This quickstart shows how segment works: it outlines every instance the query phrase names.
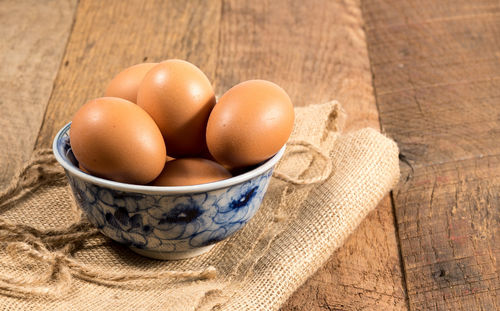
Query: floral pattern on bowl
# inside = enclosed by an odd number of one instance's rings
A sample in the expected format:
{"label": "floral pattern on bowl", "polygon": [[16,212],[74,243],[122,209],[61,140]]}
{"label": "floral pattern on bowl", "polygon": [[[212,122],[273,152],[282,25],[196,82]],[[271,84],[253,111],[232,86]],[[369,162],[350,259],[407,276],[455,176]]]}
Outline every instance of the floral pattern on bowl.
{"label": "floral pattern on bowl", "polygon": [[[177,192],[156,193],[140,192],[141,187],[153,188],[146,186],[127,185],[140,190],[127,191],[91,181],[98,178],[85,174],[89,178],[83,178],[65,167],[66,174],[78,205],[85,213],[89,221],[108,237],[129,247],[140,254],[159,259],[179,259],[195,256],[208,250],[216,243],[228,237],[244,226],[253,216],[260,206],[270,180],[274,166],[273,164],[267,170],[240,183],[232,184],[226,187],[217,187],[211,190],[175,193]],[[72,153],[69,141],[69,123],[57,136],[53,148],[66,163],[77,169],[77,162]]]}

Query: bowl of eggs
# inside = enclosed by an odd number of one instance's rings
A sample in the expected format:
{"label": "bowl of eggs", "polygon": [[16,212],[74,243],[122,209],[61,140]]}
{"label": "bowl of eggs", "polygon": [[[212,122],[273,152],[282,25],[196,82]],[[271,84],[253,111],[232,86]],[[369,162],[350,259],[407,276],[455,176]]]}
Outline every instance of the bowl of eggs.
{"label": "bowl of eggs", "polygon": [[139,64],[123,70],[110,82],[103,97],[88,101],[77,111],[72,120],[59,131],[52,142],[54,155],[65,171],[76,201],[90,222],[106,236],[129,247],[138,254],[157,259],[174,260],[193,257],[209,251],[214,245],[230,236],[243,227],[257,211],[263,199],[274,168],[284,153],[285,145],[293,128],[294,115],[292,102],[284,90],[274,83],[263,80],[248,80],[233,86],[216,101],[212,86],[205,74],[193,64],[182,60],[173,59],[158,63]]}

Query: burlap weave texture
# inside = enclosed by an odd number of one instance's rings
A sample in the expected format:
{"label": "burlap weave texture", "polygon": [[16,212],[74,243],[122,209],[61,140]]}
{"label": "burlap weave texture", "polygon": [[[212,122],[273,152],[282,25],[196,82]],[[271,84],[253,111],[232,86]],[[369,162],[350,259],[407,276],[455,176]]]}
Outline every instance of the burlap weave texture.
{"label": "burlap weave texture", "polygon": [[[180,261],[164,262],[144,258],[98,234],[85,236],[83,231],[90,230],[88,226],[75,229],[74,234],[81,234],[81,239],[68,251],[70,258],[68,266],[59,264],[66,259],[49,254],[64,247],[64,243],[46,248],[46,263],[33,257],[20,258],[22,251],[12,252],[12,240],[21,245],[37,242],[21,240],[22,234],[6,225],[0,227],[0,308],[12,310],[275,310],[312,274],[323,264],[391,188],[399,177],[398,150],[394,142],[372,129],[364,129],[346,134],[340,134],[342,111],[336,102],[296,109],[296,123],[287,152],[276,170],[296,182],[273,179],[261,207],[250,223],[230,238],[220,243],[211,252],[196,258]],[[51,162],[55,171],[30,191],[0,199],[0,218],[9,224],[22,224],[43,230],[68,227],[77,221],[72,195],[56,163]],[[96,271],[135,275],[149,275],[166,271],[198,271],[213,266],[218,271],[215,278],[148,278],[119,281],[88,277],[71,267],[71,262]],[[49,281],[35,288],[48,290],[31,294],[21,288],[15,289],[8,280],[19,279],[29,281],[48,274]],[[332,170],[325,182],[311,184],[326,171],[327,160]],[[46,238],[39,238],[40,243],[48,243]],[[68,269],[65,275],[58,270]],[[307,144],[315,145],[314,151]]]}

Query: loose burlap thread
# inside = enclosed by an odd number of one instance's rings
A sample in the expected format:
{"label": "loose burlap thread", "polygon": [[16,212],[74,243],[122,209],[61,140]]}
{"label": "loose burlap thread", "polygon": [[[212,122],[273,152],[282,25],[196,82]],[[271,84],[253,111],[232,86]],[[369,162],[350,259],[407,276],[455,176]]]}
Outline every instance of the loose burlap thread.
{"label": "loose burlap thread", "polygon": [[149,310],[153,309],[182,310],[275,310],[313,273],[319,268],[391,188],[399,176],[398,149],[393,141],[371,129],[340,135],[343,113],[337,101],[296,109],[296,122],[286,153],[278,165],[262,205],[257,214],[244,228],[206,254],[192,259],[164,262],[145,258],[104,237],[88,222],[75,205],[63,171],[48,150],[38,150],[16,179],[0,193],[0,307],[16,310]]}

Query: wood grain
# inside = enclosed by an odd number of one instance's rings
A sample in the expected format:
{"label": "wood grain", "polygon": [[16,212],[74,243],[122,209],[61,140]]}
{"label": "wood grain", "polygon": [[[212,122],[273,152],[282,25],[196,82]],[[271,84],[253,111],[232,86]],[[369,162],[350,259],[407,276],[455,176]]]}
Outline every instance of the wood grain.
{"label": "wood grain", "polygon": [[0,37],[2,41],[0,45],[0,109],[1,113],[0,122],[0,187],[1,190],[14,175],[22,164],[30,157],[43,117],[44,113],[69,35],[76,6],[76,0],[61,0],[45,2],[25,0],[21,1],[0,1]]}
{"label": "wood grain", "polygon": [[395,197],[397,216],[410,305],[412,310],[498,310],[500,306],[500,280],[498,266],[500,259],[500,156],[485,157],[424,167],[416,170],[410,181],[401,186]]}
{"label": "wood grain", "polygon": [[220,1],[206,1],[131,1],[82,1],[78,7],[74,28],[68,43],[62,66],[58,74],[36,146],[41,147],[48,147],[55,134],[65,123],[69,122],[76,110],[88,100],[102,96],[108,83],[114,75],[129,66],[146,61],[156,62],[171,58],[186,59],[201,68],[212,81],[215,73],[220,11]]}
{"label": "wood grain", "polygon": [[454,160],[498,154],[500,149],[497,139],[500,132],[500,107],[499,103],[500,70],[499,53],[500,43],[497,39],[500,32],[500,3],[496,1],[448,1],[440,4],[430,1],[411,1],[372,0],[364,2],[367,35],[382,127],[395,138],[407,160],[415,167]]}
{"label": "wood grain", "polygon": [[[285,88],[296,105],[308,105],[334,99],[340,100],[349,115],[347,130],[369,126],[379,128],[365,41],[361,25],[361,12],[357,1],[312,1],[305,5],[290,1],[272,1],[258,2],[224,1],[222,9],[217,67],[215,83],[217,93],[221,94],[233,85],[245,80],[259,78],[271,80]],[[281,310],[326,310],[336,308],[348,310],[389,308],[399,310],[406,308],[404,291],[391,204],[387,198],[380,205],[377,212],[368,217],[345,245],[334,254],[325,266],[313,276],[291,297]]]}
{"label": "wood grain", "polygon": [[362,5],[377,102],[383,129],[399,143],[403,163],[403,178],[394,197],[398,228],[409,300],[410,310],[498,310],[500,306],[500,275],[498,269],[500,242],[498,231],[500,224],[499,178],[500,130],[499,80],[500,74],[499,58],[500,6],[499,1],[434,1],[364,0]]}

